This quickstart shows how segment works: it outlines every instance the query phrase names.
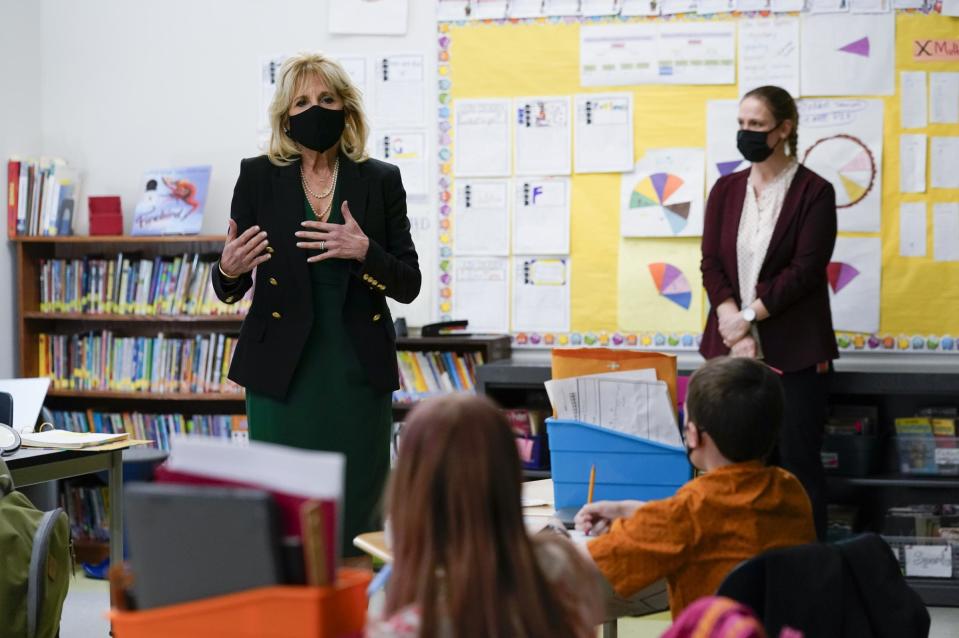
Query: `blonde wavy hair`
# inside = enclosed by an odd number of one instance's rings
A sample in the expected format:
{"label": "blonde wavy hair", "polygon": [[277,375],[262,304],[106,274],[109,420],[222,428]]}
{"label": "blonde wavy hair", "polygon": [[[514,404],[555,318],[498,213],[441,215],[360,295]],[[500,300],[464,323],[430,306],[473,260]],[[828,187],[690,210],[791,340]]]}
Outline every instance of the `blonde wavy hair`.
{"label": "blonde wavy hair", "polygon": [[271,132],[267,154],[272,163],[279,166],[286,166],[296,161],[301,155],[299,147],[286,132],[289,122],[289,110],[301,84],[309,76],[316,75],[343,101],[345,113],[345,128],[340,140],[340,147],[346,156],[356,162],[362,162],[369,158],[365,148],[370,127],[363,106],[361,93],[340,63],[321,53],[298,53],[286,59],[281,66],[276,81],[276,90],[269,108]]}

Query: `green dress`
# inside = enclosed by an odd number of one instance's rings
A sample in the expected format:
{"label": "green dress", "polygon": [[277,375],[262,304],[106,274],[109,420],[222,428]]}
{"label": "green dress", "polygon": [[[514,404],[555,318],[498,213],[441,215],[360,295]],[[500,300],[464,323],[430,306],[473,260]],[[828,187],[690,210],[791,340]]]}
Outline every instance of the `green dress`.
{"label": "green dress", "polygon": [[[314,323],[285,399],[281,401],[247,390],[246,398],[250,439],[308,449],[341,452],[346,456],[345,509],[342,526],[341,551],[346,556],[361,554],[353,547],[352,540],[358,534],[380,528],[378,511],[389,468],[389,445],[392,421],[391,394],[377,391],[370,387],[367,376],[356,355],[344,322],[342,311],[347,289],[349,260],[330,259],[309,265],[312,288]],[[330,223],[343,223],[340,191],[337,187],[329,219]],[[304,199],[305,219],[314,220],[309,203]]]}

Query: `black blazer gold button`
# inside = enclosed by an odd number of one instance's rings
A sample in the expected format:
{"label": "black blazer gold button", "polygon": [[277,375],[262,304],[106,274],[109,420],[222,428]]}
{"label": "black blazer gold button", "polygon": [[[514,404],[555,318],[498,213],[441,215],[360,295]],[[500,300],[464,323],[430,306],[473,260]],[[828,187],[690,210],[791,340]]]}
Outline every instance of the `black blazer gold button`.
{"label": "black blazer gold button", "polygon": [[271,313],[271,316],[276,319],[280,319],[281,318],[281,314],[279,312],[275,311]]}
{"label": "black blazer gold button", "polygon": [[270,277],[269,280],[268,280],[271,285],[276,286],[278,285],[278,283],[276,279],[272,277]]}

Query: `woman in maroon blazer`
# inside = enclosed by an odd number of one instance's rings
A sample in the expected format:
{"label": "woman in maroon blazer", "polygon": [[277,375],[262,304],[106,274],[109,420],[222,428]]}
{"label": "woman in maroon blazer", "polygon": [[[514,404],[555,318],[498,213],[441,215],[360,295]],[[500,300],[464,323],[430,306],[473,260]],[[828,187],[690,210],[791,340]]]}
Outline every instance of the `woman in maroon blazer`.
{"label": "woman in maroon blazer", "polygon": [[700,350],[706,359],[726,355],[760,358],[783,373],[786,409],[776,462],[799,477],[810,497],[819,538],[825,538],[825,482],[820,456],[823,426],[826,419],[830,362],[838,357],[827,289],[827,267],[835,244],[837,225],[834,186],[796,161],[798,113],[794,99],[780,87],[764,86],[747,93],[740,103],[737,141],[740,152],[752,163],[751,168],[722,177],[715,184],[708,198],[702,245],[702,275],[711,306]]}

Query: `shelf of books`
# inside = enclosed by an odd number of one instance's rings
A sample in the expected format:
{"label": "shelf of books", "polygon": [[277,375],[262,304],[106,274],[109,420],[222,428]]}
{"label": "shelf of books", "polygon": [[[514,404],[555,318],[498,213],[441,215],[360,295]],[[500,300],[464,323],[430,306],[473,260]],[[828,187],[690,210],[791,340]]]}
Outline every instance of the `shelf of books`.
{"label": "shelf of books", "polygon": [[222,434],[245,431],[243,390],[226,378],[242,319],[249,306],[251,294],[233,306],[220,303],[214,295],[209,279],[225,240],[224,236],[15,236],[18,267],[18,313],[21,342],[19,375],[49,377],[52,381],[47,403],[69,429],[80,431],[129,430],[134,436],[156,440],[160,450],[168,446],[169,435],[178,432]]}
{"label": "shelf of books", "polygon": [[394,392],[394,417],[398,416],[415,405],[417,401],[433,396],[454,392],[475,393],[477,367],[491,361],[509,358],[511,350],[509,336],[451,336],[428,338],[400,338],[397,342],[397,360],[400,376],[400,390]]}

